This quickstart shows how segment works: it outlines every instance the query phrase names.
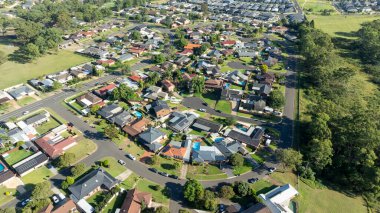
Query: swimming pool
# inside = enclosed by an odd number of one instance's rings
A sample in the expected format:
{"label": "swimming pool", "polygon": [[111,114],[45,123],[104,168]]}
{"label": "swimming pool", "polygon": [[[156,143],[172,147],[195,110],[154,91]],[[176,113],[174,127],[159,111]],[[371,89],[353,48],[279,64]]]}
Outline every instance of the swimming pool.
{"label": "swimming pool", "polygon": [[242,124],[236,124],[235,126],[239,129],[245,132],[248,131],[248,128],[244,127]]}
{"label": "swimming pool", "polygon": [[134,111],[133,113],[137,118],[141,118],[142,117],[142,113],[138,111]]}
{"label": "swimming pool", "polygon": [[224,138],[222,137],[217,137],[219,138],[215,138],[214,141],[216,143],[218,143],[224,140]]}
{"label": "swimming pool", "polygon": [[194,142],[192,148],[194,149],[192,150],[199,151],[200,149],[200,147],[201,143],[199,142]]}
{"label": "swimming pool", "polygon": [[3,164],[0,163],[0,172],[4,171],[5,168]]}

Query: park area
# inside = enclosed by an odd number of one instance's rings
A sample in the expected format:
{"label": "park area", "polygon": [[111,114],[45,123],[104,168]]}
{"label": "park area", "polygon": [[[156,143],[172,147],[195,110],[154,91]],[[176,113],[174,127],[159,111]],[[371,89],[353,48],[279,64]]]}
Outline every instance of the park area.
{"label": "park area", "polygon": [[[35,61],[28,63],[18,63],[14,61],[9,60],[2,64],[0,64],[0,75],[2,76],[0,79],[0,89],[2,89],[15,85],[26,82],[32,78],[36,78],[42,76],[46,74],[57,72],[92,60],[90,58],[80,55],[73,52],[64,50],[60,50],[55,54],[48,54],[35,60]],[[9,43],[5,42],[0,45],[0,49],[5,52],[6,55],[12,54],[18,48]]]}

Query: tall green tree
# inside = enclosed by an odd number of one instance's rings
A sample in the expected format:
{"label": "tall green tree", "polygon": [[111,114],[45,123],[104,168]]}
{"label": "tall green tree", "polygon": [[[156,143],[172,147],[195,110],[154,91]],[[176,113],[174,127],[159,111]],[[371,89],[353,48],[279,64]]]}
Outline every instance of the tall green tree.
{"label": "tall green tree", "polygon": [[185,199],[191,202],[195,202],[198,201],[203,200],[204,196],[204,188],[197,180],[191,179],[185,183],[184,188],[183,190]]}

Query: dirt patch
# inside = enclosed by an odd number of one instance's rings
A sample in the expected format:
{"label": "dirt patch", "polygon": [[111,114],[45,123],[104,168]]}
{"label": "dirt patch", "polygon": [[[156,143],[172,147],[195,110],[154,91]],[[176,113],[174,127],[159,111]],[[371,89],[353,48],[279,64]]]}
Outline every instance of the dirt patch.
{"label": "dirt patch", "polygon": [[141,156],[140,161],[140,162],[145,163],[149,162],[149,161],[152,157],[154,154],[155,153],[145,151],[143,155]]}

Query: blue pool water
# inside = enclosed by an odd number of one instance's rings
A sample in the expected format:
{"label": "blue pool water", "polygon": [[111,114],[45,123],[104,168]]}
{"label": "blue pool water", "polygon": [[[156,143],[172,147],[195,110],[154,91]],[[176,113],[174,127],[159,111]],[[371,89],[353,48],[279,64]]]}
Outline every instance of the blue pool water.
{"label": "blue pool water", "polygon": [[224,87],[225,85],[225,89],[231,88],[230,87],[230,83],[225,83]]}
{"label": "blue pool water", "polygon": [[247,128],[240,124],[236,124],[236,127],[241,130],[245,132],[248,131],[248,128]]}
{"label": "blue pool water", "polygon": [[223,141],[224,138],[222,137],[217,137],[219,138],[215,138],[214,141],[215,143],[219,143],[219,142]]}
{"label": "blue pool water", "polygon": [[195,150],[197,151],[201,149],[200,148],[201,143],[199,142],[194,142],[192,147],[194,151]]}
{"label": "blue pool water", "polygon": [[142,113],[138,111],[134,111],[133,113],[137,118],[141,118],[142,117]]}
{"label": "blue pool water", "polygon": [[1,173],[4,169],[3,163],[2,165],[0,162],[0,171]]}

